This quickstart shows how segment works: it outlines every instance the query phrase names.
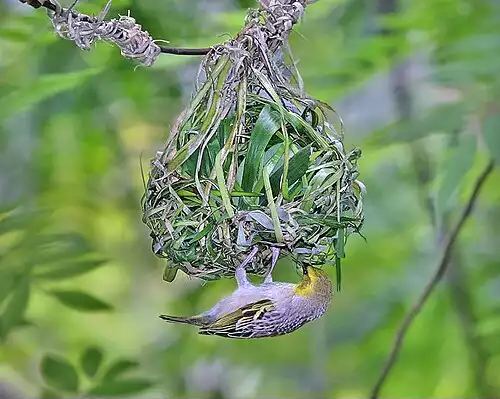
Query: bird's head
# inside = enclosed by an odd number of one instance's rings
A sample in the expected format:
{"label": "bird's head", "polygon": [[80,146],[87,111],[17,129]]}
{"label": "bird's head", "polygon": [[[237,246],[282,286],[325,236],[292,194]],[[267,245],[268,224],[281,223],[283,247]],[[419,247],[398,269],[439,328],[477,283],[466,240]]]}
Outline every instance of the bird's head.
{"label": "bird's head", "polygon": [[302,296],[314,296],[318,295],[327,297],[331,297],[332,293],[332,284],[328,276],[325,271],[319,268],[309,265],[302,265],[303,272],[303,276],[301,282],[297,285],[295,290],[297,295]]}

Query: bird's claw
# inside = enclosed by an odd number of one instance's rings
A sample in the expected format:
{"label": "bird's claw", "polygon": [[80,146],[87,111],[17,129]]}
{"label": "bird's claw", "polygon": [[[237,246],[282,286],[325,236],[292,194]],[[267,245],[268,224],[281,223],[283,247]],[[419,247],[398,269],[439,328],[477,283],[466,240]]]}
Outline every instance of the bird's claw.
{"label": "bird's claw", "polygon": [[254,258],[257,252],[258,252],[258,248],[256,247],[255,246],[245,260],[241,263],[239,267],[245,268]]}
{"label": "bird's claw", "polygon": [[252,262],[256,255],[258,251],[258,247],[254,247],[250,253],[244,261],[236,268],[235,275],[236,281],[237,279],[238,286],[243,286],[249,284],[250,282],[247,277],[246,270],[245,272],[245,267],[251,262]]}
{"label": "bird's claw", "polygon": [[264,280],[264,283],[269,283],[273,281],[272,274],[272,273],[277,262],[279,257],[280,251],[280,249],[276,247],[272,247],[271,249],[272,251],[272,255],[271,266]]}

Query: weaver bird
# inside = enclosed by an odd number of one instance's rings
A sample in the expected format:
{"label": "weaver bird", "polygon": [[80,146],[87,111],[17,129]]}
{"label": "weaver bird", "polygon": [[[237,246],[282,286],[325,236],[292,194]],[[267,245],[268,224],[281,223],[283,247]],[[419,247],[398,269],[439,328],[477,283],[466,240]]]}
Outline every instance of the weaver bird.
{"label": "weaver bird", "polygon": [[298,284],[272,281],[272,272],[278,258],[279,250],[273,250],[273,260],[269,271],[261,285],[254,285],[248,280],[245,267],[255,256],[258,248],[254,248],[244,262],[236,268],[235,276],[238,286],[234,292],[221,300],[209,310],[198,315],[190,317],[180,317],[163,315],[159,317],[169,322],[189,324],[199,327],[199,334],[206,335],[215,335],[230,338],[256,338],[277,336],[287,334],[296,330],[305,324],[322,316],[326,311],[330,303],[333,294],[331,281],[323,270],[312,266],[303,266],[303,278]]}

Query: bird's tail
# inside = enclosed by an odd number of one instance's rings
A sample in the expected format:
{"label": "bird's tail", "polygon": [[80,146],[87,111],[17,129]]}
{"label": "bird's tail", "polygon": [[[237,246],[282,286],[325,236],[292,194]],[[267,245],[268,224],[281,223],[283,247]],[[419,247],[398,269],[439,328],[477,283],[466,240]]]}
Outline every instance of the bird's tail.
{"label": "bird's tail", "polygon": [[159,317],[164,320],[168,322],[175,323],[184,324],[188,324],[198,326],[202,326],[206,324],[204,318],[200,316],[184,317],[165,315],[160,315]]}

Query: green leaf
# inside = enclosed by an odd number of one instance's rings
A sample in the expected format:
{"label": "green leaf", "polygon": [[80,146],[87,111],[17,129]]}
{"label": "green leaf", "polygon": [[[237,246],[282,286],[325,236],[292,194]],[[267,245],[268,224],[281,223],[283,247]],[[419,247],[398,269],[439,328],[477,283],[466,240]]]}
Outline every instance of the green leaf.
{"label": "green leaf", "polygon": [[102,379],[105,381],[113,380],[121,376],[125,373],[135,368],[139,367],[139,363],[135,361],[126,359],[122,359],[115,362],[111,365],[105,373]]}
{"label": "green leaf", "polygon": [[40,396],[41,399],[57,399],[61,398],[61,395],[52,390],[48,388],[44,388]]}
{"label": "green leaf", "polygon": [[[217,166],[215,158],[220,151],[221,145],[216,137],[211,139],[207,145],[204,154],[202,161],[201,168],[201,172],[203,176],[210,176],[212,170],[214,166]],[[221,126],[227,125],[231,120],[228,118],[221,122]]]}
{"label": "green leaf", "polygon": [[47,279],[58,280],[70,278],[84,274],[103,266],[107,261],[103,259],[89,259],[87,260],[77,260],[59,263],[54,265],[54,267],[44,269],[43,271],[35,271],[34,277],[37,279]]}
{"label": "green leaf", "polygon": [[99,73],[103,69],[86,69],[86,70],[61,74],[46,75],[39,77],[31,84],[21,87],[0,99],[0,119],[9,118],[32,107],[42,101],[57,94],[74,88],[84,83],[89,78]]}
{"label": "green leaf", "polygon": [[489,58],[494,51],[496,54],[500,54],[500,45],[498,33],[479,33],[466,36],[454,44],[450,45],[447,49],[448,55],[454,55],[465,56],[469,55],[476,56],[481,54]]}
{"label": "green leaf", "polygon": [[[229,193],[231,197],[258,197],[263,195],[257,192],[248,192],[236,190],[234,190]],[[178,190],[177,193],[180,197],[184,199],[197,198],[198,194],[197,193],[186,190]],[[216,196],[220,196],[220,191],[215,189],[209,191]]]}
{"label": "green leaf", "polygon": [[175,278],[178,271],[178,268],[174,266],[175,267],[169,265],[165,266],[163,275],[162,277],[164,281],[170,282],[174,281]]}
{"label": "green leaf", "polygon": [[53,290],[48,292],[56,298],[63,304],[68,307],[78,310],[83,311],[107,311],[113,309],[112,306],[106,303],[101,300],[94,297],[89,294],[80,291],[64,290]]}
{"label": "green leaf", "polygon": [[138,378],[136,379],[118,380],[104,381],[100,384],[89,391],[89,395],[94,396],[112,397],[133,395],[144,391],[152,387],[154,384],[152,381]]}
{"label": "green leaf", "polygon": [[[283,156],[285,148],[284,144],[285,143],[281,142],[270,147],[265,151],[264,155],[263,164],[268,170],[270,174],[277,169],[283,169],[284,161]],[[261,192],[264,185],[262,177],[260,177],[258,181],[254,184],[254,192]],[[280,175],[277,182],[271,179],[272,175],[270,175],[270,179],[273,191],[279,189],[279,182]],[[262,196],[262,194],[259,195]]]}
{"label": "green leaf", "polygon": [[[291,157],[289,164],[288,179],[288,184],[291,188],[291,186],[305,175],[309,166],[310,146],[308,146],[303,148]],[[273,190],[273,195],[278,195],[279,184],[281,177],[283,173],[283,165],[282,165],[275,171],[274,171],[270,177],[271,186]]]}
{"label": "green leaf", "polygon": [[309,163],[311,147],[307,146],[307,147],[303,148],[293,156],[290,160],[288,176],[288,181],[290,186],[299,180],[305,175],[307,170],[309,166]]}
{"label": "green leaf", "polygon": [[98,371],[103,359],[103,353],[99,348],[95,347],[88,347],[83,353],[81,357],[80,362],[81,367],[85,374],[89,377],[94,377]]}
{"label": "green leaf", "polygon": [[205,228],[193,235],[193,237],[189,239],[193,242],[193,243],[198,241],[213,231],[214,227],[214,225],[210,224],[205,227]]}
{"label": "green leaf", "polygon": [[14,285],[15,280],[13,275],[10,273],[6,271],[0,271],[0,306],[2,303],[7,297]]}
{"label": "green leaf", "polygon": [[497,165],[500,165],[500,115],[491,115],[486,118],[484,122],[483,129],[483,133],[484,139],[488,147],[488,149],[491,154]]}
{"label": "green leaf", "polygon": [[267,198],[269,211],[270,211],[275,233],[276,242],[280,243],[283,242],[283,235],[279,218],[276,205],[273,199],[272,189],[270,184],[269,177],[269,173],[267,169],[268,168],[264,168],[262,173],[263,175],[263,180],[266,194]]}
{"label": "green leaf", "polygon": [[249,144],[245,160],[241,186],[243,191],[249,191],[253,192],[254,185],[260,176],[265,150],[271,138],[281,126],[281,121],[280,114],[272,109],[270,105],[266,105],[262,110],[250,136]]}
{"label": "green leaf", "polygon": [[464,115],[467,115],[467,105],[463,102],[455,102],[434,107],[420,118],[409,121],[398,121],[388,126],[378,133],[374,134],[373,138],[377,143],[382,144],[398,142],[410,142],[435,133],[453,133],[459,130],[463,125]]}
{"label": "green leaf", "polygon": [[337,216],[328,216],[309,214],[296,215],[296,219],[300,224],[309,225],[315,225],[329,227],[337,229],[346,227],[348,224],[348,222],[357,222],[358,218],[354,218],[343,216],[340,218],[340,222],[338,221]]}
{"label": "green leaf", "polygon": [[453,205],[451,201],[456,198],[460,191],[460,187],[464,177],[473,165],[476,151],[476,136],[469,134],[464,134],[459,137],[459,143],[453,148],[441,167],[442,171],[438,176],[438,185],[436,195],[436,207],[438,215],[443,216],[450,208]]}
{"label": "green leaf", "polygon": [[59,356],[58,356],[48,354],[43,357],[41,364],[41,374],[46,384],[55,389],[67,392],[75,393],[78,391],[79,383],[78,375],[74,367],[65,359]]}
{"label": "green leaf", "polygon": [[216,156],[215,164],[217,183],[219,187],[220,195],[222,199],[223,204],[229,217],[234,217],[234,211],[232,206],[231,201],[226,185],[223,168],[223,164],[221,160],[221,151]]}
{"label": "green leaf", "polygon": [[345,245],[344,238],[345,234],[344,233],[344,228],[340,228],[338,231],[338,236],[336,242],[336,256],[339,258],[345,258],[345,254],[344,245]]}
{"label": "green leaf", "polygon": [[0,234],[8,233],[14,231],[23,231],[27,230],[32,227],[34,223],[41,223],[48,214],[45,212],[38,210],[21,209],[19,208],[12,211],[6,215],[0,218]]}
{"label": "green leaf", "polygon": [[30,285],[28,277],[22,277],[15,286],[13,292],[12,292],[0,319],[0,339],[5,340],[12,329],[19,326],[23,320],[29,301],[30,291]]}
{"label": "green leaf", "polygon": [[284,161],[283,162],[283,157],[285,150],[285,146],[283,142],[278,143],[268,148],[264,154],[264,159],[263,163],[268,169],[270,173],[274,170],[283,165]]}
{"label": "green leaf", "polygon": [[56,234],[45,234],[42,236],[38,236],[30,240],[30,244],[37,248],[37,267],[40,265],[48,265],[59,264],[71,260],[81,259],[93,251],[89,243],[85,238],[78,234],[70,233]]}
{"label": "green leaf", "polygon": [[[231,191],[230,194],[231,197],[259,197],[263,195],[260,193],[253,192],[235,191]],[[211,191],[216,194],[217,190],[216,190]]]}
{"label": "green leaf", "polygon": [[32,321],[23,318],[22,321],[21,319],[17,325],[18,328],[26,327],[30,327],[35,325]]}
{"label": "green leaf", "polygon": [[341,258],[336,256],[335,259],[336,277],[337,286],[336,287],[338,292],[340,292],[341,288]]}

